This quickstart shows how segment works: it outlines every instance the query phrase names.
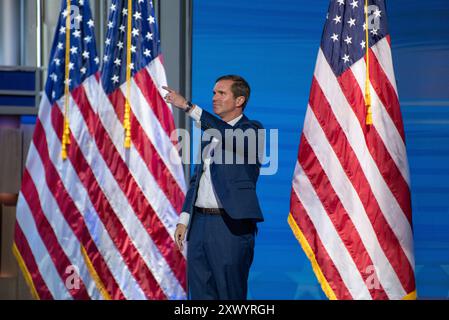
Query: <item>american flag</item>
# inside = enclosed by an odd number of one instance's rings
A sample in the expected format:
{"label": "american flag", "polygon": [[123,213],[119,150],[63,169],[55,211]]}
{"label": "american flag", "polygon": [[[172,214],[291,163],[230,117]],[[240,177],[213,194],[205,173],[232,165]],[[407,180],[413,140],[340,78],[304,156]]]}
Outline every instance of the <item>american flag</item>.
{"label": "american flag", "polygon": [[[331,299],[392,299],[415,298],[414,262],[410,183],[404,132],[393,67],[387,22],[385,0],[371,0],[366,4],[361,0],[331,0],[327,15],[313,78],[292,185],[289,221],[291,227],[311,262],[315,273],[326,295]],[[372,125],[368,122],[365,94],[367,82],[371,98]],[[366,16],[364,8],[367,4],[368,10]],[[367,45],[369,55],[367,60],[366,54]],[[369,82],[365,81],[369,71]]]}
{"label": "american flag", "polygon": [[[185,195],[185,183],[183,171],[177,150],[170,137],[175,128],[172,110],[163,99],[163,86],[167,85],[152,0],[113,0],[109,10],[108,30],[105,42],[106,50],[103,62],[100,93],[98,99],[98,122],[92,125],[93,137],[97,146],[96,153],[103,155],[93,173],[99,177],[103,194],[99,205],[104,209],[106,226],[112,237],[103,243],[107,249],[105,259],[113,258],[118,260],[116,293],[120,291],[126,298],[173,299],[184,299],[186,295],[186,259],[176,247],[173,236]],[[130,103],[131,147],[125,149],[124,110],[127,97]],[[126,78],[127,66],[131,76],[128,96]],[[131,60],[126,60],[129,52]]]}
{"label": "american flag", "polygon": [[[95,49],[94,26],[87,0],[63,1],[50,60],[48,77],[26,166],[18,205],[14,252],[36,298],[45,299],[184,299],[186,290],[185,258],[176,248],[172,237],[185,190],[184,176],[179,162],[170,161],[178,156],[174,145],[168,136],[174,128],[172,111],[163,101],[159,92],[160,86],[166,84],[164,69],[161,63],[158,37],[152,5],[149,1],[132,1],[133,34],[153,34],[151,39],[134,36],[132,44],[140,49],[134,52],[130,64],[134,64],[130,97],[131,115],[131,148],[124,148],[123,112],[124,96],[120,90],[125,84],[126,63],[110,65],[109,59],[123,59],[122,55],[127,47],[126,38],[120,27],[127,15],[121,11],[127,6],[127,1],[113,1],[110,10],[103,74],[100,79],[99,62]],[[67,112],[64,105],[66,26],[67,12],[73,14],[69,51],[69,102]],[[69,121],[71,143],[67,147],[67,160],[61,157],[61,140],[65,118]],[[118,82],[111,78],[118,73]],[[151,57],[145,54],[151,49]]]}

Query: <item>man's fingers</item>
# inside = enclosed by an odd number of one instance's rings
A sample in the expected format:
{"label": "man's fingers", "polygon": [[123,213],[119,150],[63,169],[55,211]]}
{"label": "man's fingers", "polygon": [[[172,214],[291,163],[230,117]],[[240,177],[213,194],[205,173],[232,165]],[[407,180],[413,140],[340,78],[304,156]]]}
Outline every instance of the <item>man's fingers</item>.
{"label": "man's fingers", "polygon": [[179,224],[175,232],[175,240],[176,244],[180,251],[184,250],[183,249],[183,241],[185,237],[185,228],[184,228],[180,225]]}
{"label": "man's fingers", "polygon": [[162,86],[163,89],[171,93],[172,92],[176,91],[175,90],[170,88],[171,87],[166,86]]}
{"label": "man's fingers", "polygon": [[178,245],[179,250],[183,251],[182,250],[182,242],[181,235],[179,235],[177,240],[176,241]]}
{"label": "man's fingers", "polygon": [[182,237],[181,233],[177,233],[176,235],[176,239],[175,240],[177,245],[180,251],[181,250],[182,252],[183,246],[182,241]]}

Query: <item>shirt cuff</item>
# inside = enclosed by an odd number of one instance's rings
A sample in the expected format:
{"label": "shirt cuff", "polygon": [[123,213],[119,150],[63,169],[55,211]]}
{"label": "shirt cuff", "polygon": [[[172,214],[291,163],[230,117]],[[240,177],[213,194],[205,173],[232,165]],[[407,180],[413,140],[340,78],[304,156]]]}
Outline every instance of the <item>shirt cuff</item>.
{"label": "shirt cuff", "polygon": [[196,105],[195,106],[189,113],[188,113],[191,118],[197,122],[199,122],[202,114],[202,109]]}
{"label": "shirt cuff", "polygon": [[182,212],[180,215],[178,222],[178,224],[182,224],[186,226],[187,227],[189,223],[190,218],[190,214],[186,212]]}

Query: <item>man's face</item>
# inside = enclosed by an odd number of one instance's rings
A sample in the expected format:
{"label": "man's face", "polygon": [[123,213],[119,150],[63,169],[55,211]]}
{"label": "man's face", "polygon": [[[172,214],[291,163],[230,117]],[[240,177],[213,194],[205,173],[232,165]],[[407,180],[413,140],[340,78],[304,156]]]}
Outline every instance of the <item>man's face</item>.
{"label": "man's face", "polygon": [[243,97],[238,98],[234,98],[231,88],[233,81],[231,80],[221,80],[216,83],[214,87],[213,94],[213,109],[214,113],[224,120],[229,121],[238,116],[242,113],[242,101]]}

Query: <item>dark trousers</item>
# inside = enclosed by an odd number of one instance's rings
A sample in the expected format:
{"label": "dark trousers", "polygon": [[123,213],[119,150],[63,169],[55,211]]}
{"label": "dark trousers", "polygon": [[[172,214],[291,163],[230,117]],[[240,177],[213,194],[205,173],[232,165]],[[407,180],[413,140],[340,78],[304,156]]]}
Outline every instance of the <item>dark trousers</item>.
{"label": "dark trousers", "polygon": [[227,215],[213,215],[196,212],[192,217],[187,246],[187,259],[189,299],[196,300],[247,300],[247,284],[249,271],[254,255],[254,242],[255,224],[247,220],[233,220]]}

